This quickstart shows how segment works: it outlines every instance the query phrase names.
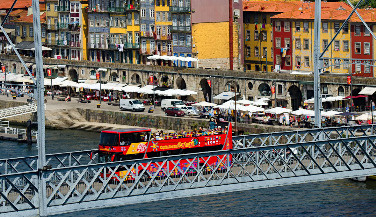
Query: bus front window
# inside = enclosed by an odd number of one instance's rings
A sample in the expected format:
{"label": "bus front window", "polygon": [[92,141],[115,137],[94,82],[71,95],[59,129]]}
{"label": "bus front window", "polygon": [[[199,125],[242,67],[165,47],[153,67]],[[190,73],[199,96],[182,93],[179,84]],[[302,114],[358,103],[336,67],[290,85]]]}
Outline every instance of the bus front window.
{"label": "bus front window", "polygon": [[145,135],[148,132],[142,132],[138,133],[124,133],[120,134],[120,145],[122,146],[126,146],[131,144],[132,143],[136,143],[145,142]]}
{"label": "bus front window", "polygon": [[107,146],[118,146],[119,144],[119,135],[115,133],[101,133],[100,140],[100,145]]}

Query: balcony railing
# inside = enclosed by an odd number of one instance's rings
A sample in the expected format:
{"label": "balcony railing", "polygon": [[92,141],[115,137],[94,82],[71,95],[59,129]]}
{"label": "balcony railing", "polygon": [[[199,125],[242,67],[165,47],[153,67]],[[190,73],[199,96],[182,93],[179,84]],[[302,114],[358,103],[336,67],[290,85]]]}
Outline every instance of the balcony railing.
{"label": "balcony railing", "polygon": [[70,43],[70,47],[78,47],[79,49],[80,45],[80,42],[75,42],[71,41]]}
{"label": "balcony railing", "polygon": [[159,39],[164,40],[172,40],[172,36],[170,35],[161,35]]}
{"label": "balcony railing", "polygon": [[60,12],[69,12],[70,10],[71,9],[67,6],[57,6],[57,11]]}
{"label": "balcony railing", "polygon": [[153,32],[149,31],[142,31],[141,33],[141,37],[153,37]]}
{"label": "balcony railing", "polygon": [[80,25],[78,24],[68,24],[68,27],[69,31],[80,31]]}
{"label": "balcony railing", "polygon": [[53,40],[49,41],[47,39],[46,44],[49,45],[57,45],[57,41]]}
{"label": "balcony railing", "polygon": [[68,28],[68,24],[66,23],[59,23],[58,26],[59,31],[60,30],[67,29]]}
{"label": "balcony railing", "polygon": [[138,4],[130,4],[126,6],[126,11],[130,11],[135,10],[137,11],[140,10],[140,5]]}
{"label": "balcony railing", "polygon": [[108,12],[118,13],[122,13],[126,11],[124,7],[109,7],[108,10]]}
{"label": "balcony railing", "polygon": [[94,43],[89,43],[88,46],[89,48],[94,49],[108,49],[108,45],[106,44],[96,43],[92,44]]}
{"label": "balcony railing", "polygon": [[57,25],[53,24],[49,24],[48,26],[47,24],[47,30],[57,30],[57,28],[58,30]]}
{"label": "balcony railing", "polygon": [[182,7],[172,6],[174,7],[170,7],[170,11],[173,13],[189,13],[190,11],[190,7]]}
{"label": "balcony railing", "polygon": [[189,26],[172,26],[172,31],[179,31],[190,32],[191,31],[191,27]]}
{"label": "balcony railing", "polygon": [[124,47],[128,49],[139,49],[140,47],[141,46],[137,43],[128,43],[124,44]]}
{"label": "balcony railing", "polygon": [[58,46],[68,46],[70,43],[70,41],[64,40],[56,40]]}

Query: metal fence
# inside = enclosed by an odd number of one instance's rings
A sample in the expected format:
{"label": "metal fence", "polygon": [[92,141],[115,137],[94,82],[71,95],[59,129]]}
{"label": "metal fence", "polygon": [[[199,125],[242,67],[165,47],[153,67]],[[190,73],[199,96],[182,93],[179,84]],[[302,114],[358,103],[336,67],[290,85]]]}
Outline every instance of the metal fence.
{"label": "metal fence", "polygon": [[[36,171],[5,175],[0,175],[0,212],[5,215],[15,211],[22,215],[32,215],[37,212],[38,202],[38,190],[46,191],[45,201],[47,213],[52,214],[95,208],[114,206],[134,203],[191,196],[285,185],[369,175],[376,174],[376,145],[376,135],[346,138],[338,138],[318,141],[289,144],[252,147],[230,150],[146,159],[141,160],[80,165],[77,160],[75,165],[64,167],[62,163],[60,168],[46,169],[42,171]],[[42,190],[38,185],[38,178],[42,178]]]}

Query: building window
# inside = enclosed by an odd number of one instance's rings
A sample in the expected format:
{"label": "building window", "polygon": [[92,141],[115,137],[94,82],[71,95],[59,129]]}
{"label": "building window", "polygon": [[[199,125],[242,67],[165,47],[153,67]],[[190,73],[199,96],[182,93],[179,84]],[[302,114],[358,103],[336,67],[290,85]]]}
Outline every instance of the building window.
{"label": "building window", "polygon": [[281,48],[281,38],[275,38],[275,47],[277,48]]}
{"label": "building window", "polygon": [[340,41],[336,40],[335,42],[334,40],[334,51],[339,51],[340,49]]}
{"label": "building window", "polygon": [[255,47],[255,57],[259,57],[259,48],[257,47]]}
{"label": "building window", "polygon": [[285,38],[284,41],[285,44],[285,48],[290,48],[290,38]]}
{"label": "building window", "polygon": [[50,11],[51,6],[50,3],[47,3],[46,6],[46,10],[49,11]]}
{"label": "building window", "polygon": [[284,32],[290,32],[290,22],[286,22],[285,20],[284,25]]}
{"label": "building window", "polygon": [[296,56],[296,60],[295,58],[296,62],[296,68],[300,69],[301,67],[301,56]]}
{"label": "building window", "polygon": [[366,36],[370,36],[370,33],[366,27],[364,25],[364,35]]}
{"label": "building window", "polygon": [[303,46],[304,50],[308,50],[309,48],[309,39],[304,39],[304,40],[303,44],[304,42]]}
{"label": "building window", "polygon": [[335,69],[340,69],[340,59],[335,59],[334,62],[335,63],[334,66]]}
{"label": "building window", "polygon": [[370,43],[368,42],[364,42],[364,54],[370,54]]}
{"label": "building window", "polygon": [[303,22],[303,31],[305,32],[309,32],[309,23],[307,22]]}
{"label": "building window", "polygon": [[344,34],[347,34],[348,32],[348,23],[346,23],[343,28],[344,29],[342,29]]}
{"label": "building window", "polygon": [[281,55],[276,55],[276,65],[281,65]]}
{"label": "building window", "polygon": [[361,34],[361,26],[359,25],[355,25],[355,36],[360,36]]}
{"label": "building window", "polygon": [[246,33],[246,41],[250,41],[250,30],[247,30]]}
{"label": "building window", "polygon": [[365,61],[364,64],[364,73],[369,73],[372,71],[370,69],[370,65],[368,61]]}
{"label": "building window", "polygon": [[310,67],[310,63],[309,58],[310,57],[306,56],[305,55],[304,60],[305,67]]}
{"label": "building window", "polygon": [[344,69],[348,69],[349,67],[349,60],[348,59],[344,59],[343,62],[344,63],[343,66]]}
{"label": "building window", "polygon": [[343,51],[347,51],[348,53],[349,49],[349,41],[345,40],[344,42],[343,40]]}
{"label": "building window", "polygon": [[296,38],[295,41],[296,49],[299,49],[300,51],[301,47],[301,42],[300,38]]}
{"label": "building window", "polygon": [[140,14],[141,12],[141,17],[145,17],[146,15],[146,9],[141,9]]}
{"label": "building window", "polygon": [[267,58],[267,47],[263,47],[263,58]]}
{"label": "building window", "polygon": [[246,48],[246,53],[247,57],[251,57],[251,49],[248,45]]}
{"label": "building window", "polygon": [[263,41],[267,41],[267,33],[268,32],[264,31],[262,33],[262,39]]}
{"label": "building window", "polygon": [[300,32],[300,22],[295,22],[295,27],[297,32]]}
{"label": "building window", "polygon": [[360,73],[361,71],[361,61],[356,61],[355,66],[355,72]]}
{"label": "building window", "polygon": [[338,22],[334,23],[334,27],[335,33],[338,32],[338,31],[340,27],[340,23],[336,23]]}
{"label": "building window", "polygon": [[355,53],[357,54],[361,54],[361,42],[355,42]]}
{"label": "building window", "polygon": [[323,85],[322,88],[323,95],[324,94],[328,94],[328,89],[327,85]]}
{"label": "building window", "polygon": [[277,87],[277,93],[278,95],[282,95],[283,93],[283,86],[280,84],[278,84]]}
{"label": "building window", "polygon": [[330,67],[329,66],[329,60],[328,59],[324,59],[323,62],[323,64],[324,68]]}
{"label": "building window", "polygon": [[255,41],[259,40],[259,34],[258,30],[255,30],[254,35],[254,39]]}
{"label": "building window", "polygon": [[325,49],[328,45],[328,40],[324,39],[323,42],[323,49]]}
{"label": "building window", "polygon": [[154,18],[154,9],[150,9],[150,18]]}
{"label": "building window", "polygon": [[275,26],[276,24],[275,28],[276,30],[274,31],[279,32],[281,31],[281,22],[279,21],[275,21]]}
{"label": "building window", "polygon": [[285,59],[285,64],[286,66],[290,66],[291,64],[291,56],[289,55],[287,55]]}
{"label": "building window", "polygon": [[328,23],[327,22],[323,22],[322,25],[322,31],[323,33],[327,33],[328,31]]}
{"label": "building window", "polygon": [[33,37],[33,28],[31,25],[29,28],[29,37]]}

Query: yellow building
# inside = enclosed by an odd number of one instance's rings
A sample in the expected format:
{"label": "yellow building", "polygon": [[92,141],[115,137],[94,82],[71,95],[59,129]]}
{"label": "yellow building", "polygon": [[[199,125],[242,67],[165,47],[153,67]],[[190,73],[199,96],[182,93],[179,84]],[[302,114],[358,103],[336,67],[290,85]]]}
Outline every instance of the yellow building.
{"label": "yellow building", "polygon": [[159,1],[155,1],[155,33],[154,39],[156,40],[155,53],[159,55],[166,55],[171,56],[172,54],[172,47],[171,42],[172,38],[171,35],[171,31],[172,21],[170,11],[170,0],[157,0]]}
{"label": "yellow building", "polygon": [[46,32],[47,36],[46,41],[46,46],[50,47],[52,50],[52,55],[54,56],[55,54],[58,36],[58,10],[57,12],[58,4],[58,0],[46,0],[46,27]]}
{"label": "yellow building", "polygon": [[[27,42],[34,42],[34,37],[33,16],[33,12],[31,7],[26,11],[22,11],[17,19],[13,20],[14,23],[16,28],[15,32],[16,38],[16,43]],[[40,20],[41,24],[42,38],[42,43],[45,44],[46,34],[46,15],[44,11],[44,5],[40,5],[41,16]],[[22,47],[19,47],[20,50],[22,50]]]}
{"label": "yellow building", "polygon": [[128,63],[135,64],[139,64],[140,62],[140,4],[139,0],[128,0],[127,2],[126,13],[127,33],[126,35],[127,39],[125,45],[124,43],[124,47],[126,51],[126,62]]}
{"label": "yellow building", "polygon": [[[192,53],[196,53],[196,58],[200,59],[200,67],[216,69],[214,68],[229,68],[228,62],[229,58],[229,22],[218,22],[216,23],[197,23],[192,25],[192,40],[193,44]],[[234,68],[237,68],[239,65],[239,61],[236,61],[239,59],[238,30],[234,24],[233,38]],[[214,38],[215,35],[215,40],[213,40]]]}

